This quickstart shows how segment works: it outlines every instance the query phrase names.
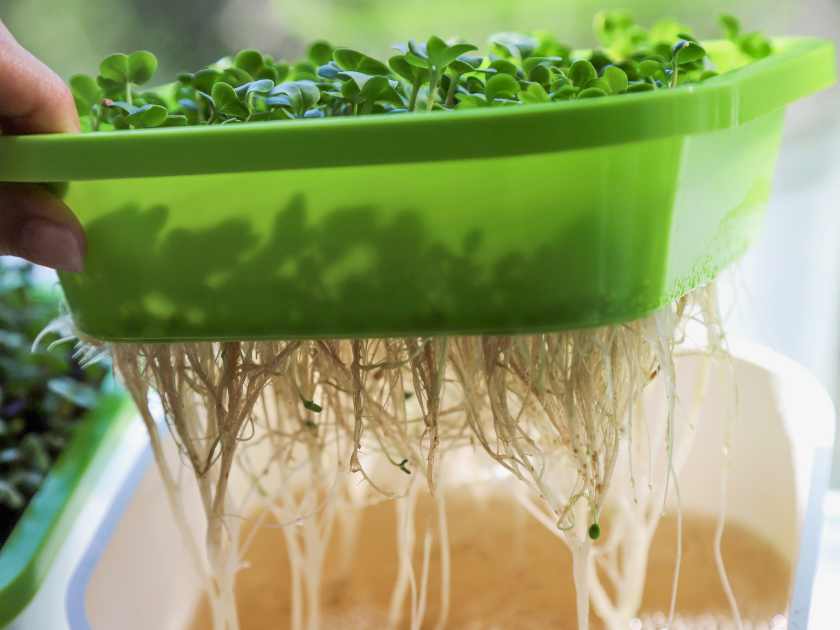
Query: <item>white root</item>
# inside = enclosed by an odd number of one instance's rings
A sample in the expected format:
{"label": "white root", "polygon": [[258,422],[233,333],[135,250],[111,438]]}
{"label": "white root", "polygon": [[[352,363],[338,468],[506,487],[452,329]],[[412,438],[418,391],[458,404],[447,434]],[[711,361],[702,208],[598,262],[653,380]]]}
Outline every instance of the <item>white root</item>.
{"label": "white root", "polygon": [[[216,630],[236,630],[235,578],[255,531],[242,538],[237,527],[248,511],[260,513],[259,523],[270,517],[284,532],[291,568],[293,630],[319,629],[325,555],[337,518],[344,541],[338,580],[353,580],[355,561],[352,550],[359,526],[359,509],[376,493],[395,500],[399,567],[388,613],[388,627],[396,629],[409,607],[411,630],[420,630],[429,607],[429,575],[436,531],[441,564],[440,609],[433,628],[444,630],[449,615],[450,553],[440,462],[462,447],[481,450],[517,481],[505,484],[523,508],[561,538],[571,551],[577,594],[578,628],[588,628],[590,602],[611,628],[624,627],[640,608],[648,550],[669,491],[676,491],[678,474],[688,455],[692,439],[675,440],[674,415],[677,404],[673,356],[688,321],[698,320],[710,327],[706,355],[688,421],[695,424],[708,382],[708,365],[726,358],[711,286],[637,321],[597,329],[515,336],[377,339],[271,342],[107,345],[116,369],[142,410],[158,456],[159,445],[145,398],[150,386],[158,392],[183,462],[193,470],[207,519],[206,554],[190,547],[192,560],[202,572]],[[589,533],[607,503],[622,444],[626,446],[629,481],[611,501],[613,513],[605,538],[595,544]],[[641,393],[657,377],[665,383],[666,417],[658,422],[648,421]],[[417,538],[415,514],[421,482],[430,490],[419,576],[412,565]],[[160,466],[173,510],[190,546],[172,470]],[[654,492],[636,492],[634,480],[652,476],[658,465],[666,469]],[[231,484],[237,485],[240,501],[234,504]]]}

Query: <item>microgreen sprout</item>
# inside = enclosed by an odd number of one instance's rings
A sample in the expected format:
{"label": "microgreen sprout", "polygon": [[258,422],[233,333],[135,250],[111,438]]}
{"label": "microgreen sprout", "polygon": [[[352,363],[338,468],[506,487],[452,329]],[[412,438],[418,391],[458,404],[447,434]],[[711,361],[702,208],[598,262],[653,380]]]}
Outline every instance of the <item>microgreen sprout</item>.
{"label": "microgreen sprout", "polygon": [[[591,497],[585,493],[578,493],[570,498],[569,502],[565,506],[556,526],[559,531],[568,531],[572,529],[576,526],[576,521],[573,509],[575,502],[581,497],[585,498],[589,502],[593,515],[593,522],[588,529],[588,534],[591,540],[596,540],[601,536],[600,527],[597,522],[598,518],[598,511]],[[567,526],[562,525],[563,519],[568,515],[571,519],[571,524]]]}
{"label": "microgreen sprout", "polygon": [[754,32],[742,34],[739,20],[734,15],[727,13],[718,13],[717,18],[718,22],[722,28],[724,37],[736,44],[741,52],[746,56],[753,59],[760,59],[769,56],[773,51],[772,43],[761,32]]}
{"label": "microgreen sprout", "polygon": [[449,87],[446,95],[444,107],[451,110],[454,106],[455,95],[461,76],[465,73],[475,71],[482,63],[484,59],[477,57],[473,57],[465,55],[461,55],[449,64],[447,68],[447,72],[449,76]]}
{"label": "microgreen sprout", "polygon": [[97,84],[102,88],[106,96],[110,97],[116,94],[123,94],[125,102],[132,103],[131,85],[142,85],[148,82],[153,76],[157,68],[157,60],[154,55],[147,51],[137,51],[129,55],[118,53],[110,54],[101,61],[99,68],[99,74],[96,79]]}
{"label": "microgreen sprout", "polygon": [[673,56],[672,67],[672,83],[671,87],[677,87],[680,65],[696,61],[703,58],[706,54],[705,50],[700,44],[693,40],[684,38],[679,40],[673,47],[672,52]]}
{"label": "microgreen sprout", "polygon": [[382,451],[389,463],[398,468],[410,476],[411,472],[406,466],[410,459],[405,458],[398,463],[390,456],[386,447],[376,430],[372,428],[372,432],[376,439],[382,449]]}
{"label": "microgreen sprout", "polygon": [[315,413],[319,413],[324,409],[319,405],[312,401],[307,399],[301,395],[299,395],[305,409],[309,410]]}
{"label": "microgreen sprout", "polygon": [[[352,48],[334,47],[323,39],[310,45],[304,58],[286,62],[252,49],[241,50],[235,57],[226,57],[195,72],[180,72],[172,88],[138,93],[133,89],[151,80],[158,63],[149,51],[110,55],[101,62],[97,78],[77,74],[69,82],[85,131],[200,125],[207,125],[394,113],[416,113],[460,109],[543,104],[577,99],[600,98],[677,87],[706,80],[717,74],[706,61],[706,52],[687,26],[667,17],[648,28],[638,25],[628,10],[598,12],[593,27],[601,48],[583,53],[563,44],[546,31],[497,33],[488,39],[486,56],[471,56],[479,48],[471,43],[447,42],[436,36],[391,47],[400,52],[385,63]],[[772,53],[771,43],[759,33],[742,34],[737,18],[725,13],[717,16],[727,38],[737,45],[745,63]]]}
{"label": "microgreen sprout", "polygon": [[478,50],[477,46],[470,44],[455,44],[451,46],[435,35],[426,42],[420,45],[413,39],[408,42],[409,52],[406,56],[407,61],[413,65],[427,66],[429,73],[429,88],[426,111],[431,112],[436,100],[438,84],[444,72],[460,56],[468,52]]}

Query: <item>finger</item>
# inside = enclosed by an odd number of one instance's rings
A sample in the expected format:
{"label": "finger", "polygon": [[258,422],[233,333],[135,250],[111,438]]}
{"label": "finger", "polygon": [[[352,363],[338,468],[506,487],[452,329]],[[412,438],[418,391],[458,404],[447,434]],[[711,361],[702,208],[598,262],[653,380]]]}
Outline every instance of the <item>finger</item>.
{"label": "finger", "polygon": [[82,272],[84,258],[88,249],[83,227],[69,208],[42,184],[0,183],[0,255],[6,254],[18,256],[47,267],[65,271]]}
{"label": "finger", "polygon": [[2,132],[11,134],[80,132],[80,124],[71,93],[66,84],[49,68],[18,44],[6,27],[0,21],[0,128]]}

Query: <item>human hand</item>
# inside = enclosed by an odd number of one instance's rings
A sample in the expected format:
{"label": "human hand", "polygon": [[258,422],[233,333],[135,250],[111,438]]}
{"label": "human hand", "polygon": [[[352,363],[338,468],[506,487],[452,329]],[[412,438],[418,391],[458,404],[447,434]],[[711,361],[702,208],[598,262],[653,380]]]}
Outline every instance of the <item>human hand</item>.
{"label": "human hand", "polygon": [[[42,184],[0,183],[0,255],[16,255],[35,263],[60,270],[82,272],[87,245],[83,228],[71,210]],[[70,90],[56,74],[18,44],[5,26],[0,21],[0,133],[10,135],[48,133],[71,133],[80,131],[80,124]]]}

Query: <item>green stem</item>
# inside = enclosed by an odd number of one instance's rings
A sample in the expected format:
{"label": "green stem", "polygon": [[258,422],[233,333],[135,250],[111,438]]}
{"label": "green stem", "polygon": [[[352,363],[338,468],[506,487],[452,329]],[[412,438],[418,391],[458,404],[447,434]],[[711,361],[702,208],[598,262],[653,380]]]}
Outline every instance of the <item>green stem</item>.
{"label": "green stem", "polygon": [[[125,102],[130,105],[132,104],[131,95],[130,82],[127,81],[125,85]],[[128,129],[132,130],[136,128],[132,125],[128,125]]]}
{"label": "green stem", "polygon": [[437,70],[431,71],[430,67],[430,73],[429,90],[428,94],[426,112],[431,112],[435,103],[437,92],[437,88],[439,79]]}
{"label": "green stem", "polygon": [[375,99],[369,99],[364,102],[364,105],[362,111],[362,115],[367,115],[372,114],[373,109],[375,105]]}
{"label": "green stem", "polygon": [[206,105],[204,97],[199,94],[198,90],[193,90],[193,99],[196,105],[197,117],[197,122],[201,122],[204,118],[204,113]]}
{"label": "green stem", "polygon": [[408,112],[410,113],[414,112],[416,103],[417,95],[420,88],[421,80],[421,76],[418,72],[414,79],[412,86],[412,91],[409,102],[408,107]]}
{"label": "green stem", "polygon": [[248,107],[249,113],[244,122],[249,122],[250,118],[255,112],[256,108],[254,104],[254,93],[250,93],[246,98],[246,106]]}
{"label": "green stem", "polygon": [[[126,86],[125,91],[126,101],[124,101],[130,105],[132,104],[130,82],[126,82]],[[129,129],[132,130],[136,128],[132,125],[128,125]]]}
{"label": "green stem", "polygon": [[455,73],[453,77],[451,77],[451,82],[446,96],[445,107],[450,110],[453,106],[458,83],[462,74],[463,73]]}
{"label": "green stem", "polygon": [[403,459],[403,461],[399,463],[392,459],[390,456],[381,439],[374,428],[370,427],[373,433],[381,447],[383,452],[390,463],[404,472],[408,474],[412,474],[405,466],[409,459]]}

